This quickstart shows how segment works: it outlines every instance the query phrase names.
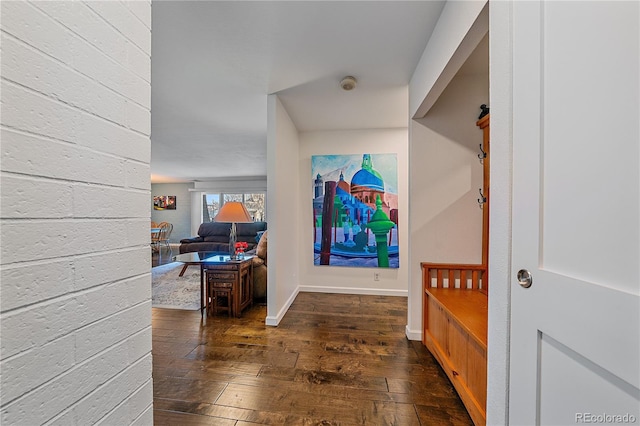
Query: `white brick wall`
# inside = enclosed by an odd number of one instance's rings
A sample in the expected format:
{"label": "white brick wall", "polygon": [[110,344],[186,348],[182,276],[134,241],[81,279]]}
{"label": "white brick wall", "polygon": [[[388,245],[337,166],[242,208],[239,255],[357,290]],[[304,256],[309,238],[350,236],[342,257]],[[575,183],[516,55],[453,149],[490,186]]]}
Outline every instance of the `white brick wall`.
{"label": "white brick wall", "polygon": [[151,334],[149,220],[151,2],[144,1],[72,2],[0,1],[1,84],[0,175],[0,423],[8,425],[61,424],[152,425]]}

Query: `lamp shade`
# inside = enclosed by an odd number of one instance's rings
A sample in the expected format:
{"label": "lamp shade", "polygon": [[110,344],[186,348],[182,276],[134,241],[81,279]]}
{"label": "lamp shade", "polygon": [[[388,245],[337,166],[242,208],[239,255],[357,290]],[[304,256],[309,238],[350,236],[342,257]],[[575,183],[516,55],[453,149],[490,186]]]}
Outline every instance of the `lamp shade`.
{"label": "lamp shade", "polygon": [[243,203],[239,202],[225,202],[218,213],[214,218],[214,222],[241,223],[249,223],[253,222],[253,220]]}

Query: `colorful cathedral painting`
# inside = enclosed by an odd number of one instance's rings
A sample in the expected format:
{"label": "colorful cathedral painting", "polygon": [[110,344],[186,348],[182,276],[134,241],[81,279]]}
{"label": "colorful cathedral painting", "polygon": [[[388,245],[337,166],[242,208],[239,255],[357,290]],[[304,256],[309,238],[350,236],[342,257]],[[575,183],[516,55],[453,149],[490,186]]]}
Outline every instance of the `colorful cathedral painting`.
{"label": "colorful cathedral painting", "polygon": [[397,159],[396,154],[354,154],[352,155],[326,155],[312,156],[314,256],[314,265],[362,267],[384,267],[399,268],[398,233],[398,189]]}

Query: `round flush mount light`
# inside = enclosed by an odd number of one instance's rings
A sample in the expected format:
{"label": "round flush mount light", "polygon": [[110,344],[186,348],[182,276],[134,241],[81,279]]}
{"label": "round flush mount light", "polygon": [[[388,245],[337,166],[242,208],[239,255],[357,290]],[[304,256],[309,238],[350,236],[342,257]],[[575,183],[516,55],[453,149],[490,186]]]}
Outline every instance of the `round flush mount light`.
{"label": "round flush mount light", "polygon": [[341,80],[340,85],[341,88],[346,91],[350,91],[354,89],[356,87],[357,81],[355,77],[351,76],[346,76]]}

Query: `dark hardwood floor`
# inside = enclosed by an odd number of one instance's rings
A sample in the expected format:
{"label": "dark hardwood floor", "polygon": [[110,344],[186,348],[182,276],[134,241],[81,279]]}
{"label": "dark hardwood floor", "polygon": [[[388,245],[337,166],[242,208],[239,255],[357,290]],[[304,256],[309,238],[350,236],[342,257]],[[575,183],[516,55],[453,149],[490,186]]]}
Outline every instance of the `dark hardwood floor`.
{"label": "dark hardwood floor", "polygon": [[450,383],[429,352],[418,342],[408,341],[404,334],[407,312],[407,298],[334,294],[300,293],[278,327],[264,326],[266,306],[254,306],[237,319],[222,315],[202,320],[199,312],[153,308],[152,317],[153,351],[154,415],[156,425],[236,425],[261,424],[296,425],[472,425],[471,420]]}

